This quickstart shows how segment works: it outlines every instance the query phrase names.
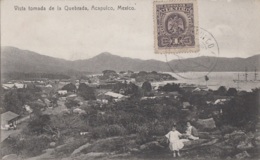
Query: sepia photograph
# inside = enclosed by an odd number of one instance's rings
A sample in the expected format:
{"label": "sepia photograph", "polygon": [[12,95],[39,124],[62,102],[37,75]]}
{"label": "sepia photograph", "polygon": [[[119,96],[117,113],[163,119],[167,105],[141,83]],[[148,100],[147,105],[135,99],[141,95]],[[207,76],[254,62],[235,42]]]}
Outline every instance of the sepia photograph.
{"label": "sepia photograph", "polygon": [[260,160],[260,154],[260,0],[0,0],[1,87],[0,112],[1,116],[0,145],[0,159],[5,160],[198,160]]}

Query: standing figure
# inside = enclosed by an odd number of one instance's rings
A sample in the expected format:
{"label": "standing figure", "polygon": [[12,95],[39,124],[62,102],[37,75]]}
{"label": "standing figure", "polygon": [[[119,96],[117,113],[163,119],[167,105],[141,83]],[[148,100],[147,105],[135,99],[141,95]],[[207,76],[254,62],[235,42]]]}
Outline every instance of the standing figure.
{"label": "standing figure", "polygon": [[172,152],[173,150],[173,157],[180,156],[179,150],[183,148],[184,146],[183,142],[180,140],[180,136],[183,135],[178,131],[176,130],[176,126],[173,126],[171,131],[167,134],[164,136],[166,136],[169,143],[169,147]]}
{"label": "standing figure", "polygon": [[187,138],[191,140],[195,140],[199,139],[197,129],[193,126],[192,126],[190,122],[187,122],[187,126],[186,135],[189,137]]}

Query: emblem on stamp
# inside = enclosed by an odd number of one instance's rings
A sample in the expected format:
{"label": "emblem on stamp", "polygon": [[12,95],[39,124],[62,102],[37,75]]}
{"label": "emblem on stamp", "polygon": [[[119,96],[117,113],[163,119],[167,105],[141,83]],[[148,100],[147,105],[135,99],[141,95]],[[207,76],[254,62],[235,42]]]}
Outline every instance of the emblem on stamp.
{"label": "emblem on stamp", "polygon": [[195,52],[199,52],[198,24],[198,17],[197,0],[170,0],[166,1],[165,0],[161,1],[155,1],[154,4],[154,43],[155,53],[176,53]]}

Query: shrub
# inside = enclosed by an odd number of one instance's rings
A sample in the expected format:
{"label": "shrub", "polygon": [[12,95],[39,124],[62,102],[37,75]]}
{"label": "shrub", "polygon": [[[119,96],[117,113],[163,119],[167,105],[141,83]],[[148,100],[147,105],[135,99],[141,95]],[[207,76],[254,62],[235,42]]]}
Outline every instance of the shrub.
{"label": "shrub", "polygon": [[37,117],[29,122],[28,126],[29,130],[33,133],[41,134],[45,132],[46,132],[44,128],[46,126],[50,123],[50,116],[48,115],[39,115],[41,116]]}
{"label": "shrub", "polygon": [[160,86],[158,90],[161,91],[167,92],[180,91],[181,89],[180,88],[180,84],[171,83],[173,84],[167,83],[166,85],[162,86]]}
{"label": "shrub", "polygon": [[84,138],[81,138],[77,139],[67,144],[63,145],[61,145],[63,146],[56,149],[54,150],[56,151],[55,154],[57,156],[65,156],[63,155],[67,156],[71,154],[74,150],[87,143],[88,140]]}
{"label": "shrub", "polygon": [[84,131],[88,131],[89,127],[88,125],[81,116],[70,114],[72,115],[63,115],[53,116],[51,117],[51,121],[50,125],[54,131],[60,132],[60,136],[69,136],[78,135],[80,131],[81,132]]}
{"label": "shrub", "polygon": [[126,125],[126,128],[129,134],[134,134],[138,132],[138,129],[139,125],[135,123],[130,123]]}
{"label": "shrub", "polygon": [[[29,137],[31,138],[24,140],[26,141],[19,141],[18,146],[20,146],[23,151],[24,151],[26,155],[30,156],[30,157],[38,155],[42,153],[42,151],[48,148],[49,144],[51,141],[52,140],[47,137]],[[36,142],[38,143],[35,143]]]}
{"label": "shrub", "polygon": [[113,136],[124,135],[126,133],[126,129],[124,127],[117,125],[109,125],[108,128],[107,136]]}
{"label": "shrub", "polygon": [[232,131],[237,130],[237,128],[230,125],[224,125],[220,127],[220,128],[222,135],[228,134],[234,132]]}
{"label": "shrub", "polygon": [[84,83],[80,83],[78,90],[79,95],[85,99],[86,100],[96,100],[95,93],[95,92],[94,88],[90,87]]}
{"label": "shrub", "polygon": [[226,96],[227,90],[225,86],[224,86],[220,86],[217,91],[218,95],[224,96],[225,94]]}
{"label": "shrub", "polygon": [[149,81],[145,81],[142,85],[142,89],[146,92],[151,92],[152,88],[152,86],[150,82]]}
{"label": "shrub", "polygon": [[94,127],[91,131],[93,139],[94,138],[103,138],[108,136],[106,135],[108,128],[107,130],[107,126],[102,126],[98,127]]}
{"label": "shrub", "polygon": [[246,129],[248,131],[255,131],[256,129],[256,125],[258,121],[259,105],[259,101],[260,89],[256,89],[252,91],[254,92],[245,93],[244,95],[240,95],[236,96],[223,106],[223,114],[222,119],[224,124],[227,124],[238,127],[242,127]]}
{"label": "shrub", "polygon": [[[12,153],[14,153],[18,155],[22,155],[24,157],[31,157],[36,156],[42,154],[42,151],[48,148],[49,147],[49,143],[53,140],[47,136],[30,136],[23,140],[18,139],[20,138],[12,138],[8,139],[5,145],[5,147],[1,148],[1,156],[3,156],[11,153],[5,151],[12,151]],[[2,148],[3,150],[5,153],[2,152]]]}
{"label": "shrub", "polygon": [[65,106],[69,109],[71,109],[71,108],[80,106],[79,102],[74,100],[68,100],[65,102]]}
{"label": "shrub", "polygon": [[124,135],[126,133],[126,129],[122,126],[115,124],[111,125],[106,125],[98,127],[96,127],[92,129],[92,136],[95,138],[101,138],[108,137],[117,136]]}
{"label": "shrub", "polygon": [[150,132],[150,135],[162,136],[163,135],[167,132],[167,127],[164,126],[160,124],[155,125],[149,132]]}
{"label": "shrub", "polygon": [[69,92],[73,92],[77,89],[75,85],[71,83],[68,84],[62,87],[62,90],[67,90]]}
{"label": "shrub", "polygon": [[150,140],[149,131],[149,127],[147,125],[143,125],[138,127],[137,139],[137,143],[139,144],[143,144],[149,141]]}

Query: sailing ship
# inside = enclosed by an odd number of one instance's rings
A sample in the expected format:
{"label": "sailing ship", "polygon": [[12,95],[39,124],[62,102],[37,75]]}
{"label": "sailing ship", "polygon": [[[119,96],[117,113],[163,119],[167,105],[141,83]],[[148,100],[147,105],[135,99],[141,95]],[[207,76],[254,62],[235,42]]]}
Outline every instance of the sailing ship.
{"label": "sailing ship", "polygon": [[234,80],[232,80],[236,83],[259,83],[260,81],[257,77],[258,77],[258,74],[256,69],[255,67],[254,78],[253,80],[248,80],[248,71],[246,67],[244,75],[244,79],[240,79],[240,76],[238,72],[238,78]]}

